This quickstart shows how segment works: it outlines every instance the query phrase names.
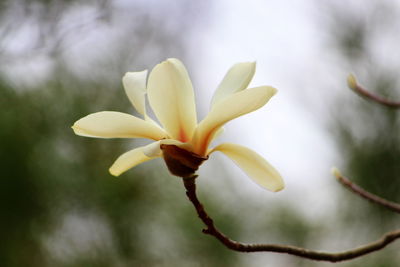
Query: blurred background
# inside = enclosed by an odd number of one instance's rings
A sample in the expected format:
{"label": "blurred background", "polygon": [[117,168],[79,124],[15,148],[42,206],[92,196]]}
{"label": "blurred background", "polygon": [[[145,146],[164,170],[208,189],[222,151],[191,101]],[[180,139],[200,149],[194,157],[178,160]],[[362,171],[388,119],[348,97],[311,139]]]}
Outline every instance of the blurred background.
{"label": "blurred background", "polygon": [[[332,166],[338,166],[343,173],[368,190],[392,201],[400,202],[400,122],[399,113],[366,101],[346,88],[346,75],[352,71],[367,88],[384,96],[400,99],[398,70],[400,66],[400,2],[395,0],[370,1],[354,0],[343,2],[327,1],[257,1],[221,0],[217,1],[95,0],[2,0],[0,4],[0,187],[0,265],[5,267],[36,266],[87,267],[118,266],[332,266],[328,263],[314,262],[290,256],[268,253],[242,254],[228,250],[214,239],[201,233],[202,225],[185,195],[181,180],[170,175],[161,159],[145,163],[116,178],[108,174],[108,168],[120,154],[144,142],[118,139],[104,140],[75,136],[70,127],[78,119],[95,111],[112,110],[136,114],[123,91],[121,79],[125,72],[149,69],[169,57],[180,58],[185,64],[193,81],[200,120],[207,113],[213,92],[229,67],[237,62],[257,60],[257,71],[251,86],[269,84],[280,91],[263,109],[229,123],[217,142],[234,142],[253,148],[270,161],[283,175],[287,187],[280,193],[271,193],[258,187],[228,159],[215,153],[201,168],[198,183],[199,197],[219,227],[231,237],[244,242],[264,242],[296,245],[319,250],[337,251],[352,248],[375,239],[399,226],[399,217],[352,194],[338,184],[329,172]],[[399,242],[381,251],[337,266],[400,266]]]}

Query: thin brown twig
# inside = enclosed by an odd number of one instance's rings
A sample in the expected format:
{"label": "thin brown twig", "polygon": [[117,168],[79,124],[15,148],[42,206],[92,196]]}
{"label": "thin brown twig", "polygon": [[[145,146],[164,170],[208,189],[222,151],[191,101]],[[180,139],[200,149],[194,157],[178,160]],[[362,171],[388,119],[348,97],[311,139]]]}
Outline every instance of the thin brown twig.
{"label": "thin brown twig", "polygon": [[377,95],[365,89],[365,88],[358,84],[354,75],[350,74],[348,77],[348,84],[351,89],[361,96],[369,99],[377,103],[390,108],[396,109],[400,108],[400,101],[394,101]]}
{"label": "thin brown twig", "polygon": [[208,215],[203,206],[198,199],[196,193],[196,187],[195,180],[196,176],[187,178],[183,178],[184,185],[186,190],[186,195],[192,203],[196,210],[199,217],[207,227],[203,229],[203,233],[213,236],[216,238],[228,248],[240,252],[269,252],[284,253],[313,260],[336,262],[348,260],[363,256],[372,252],[380,250],[400,237],[400,230],[389,232],[382,236],[379,240],[354,249],[342,252],[334,253],[315,251],[299,247],[275,244],[247,244],[238,242],[231,239],[218,230],[214,224],[213,219]]}
{"label": "thin brown twig", "polygon": [[347,178],[340,173],[339,171],[335,170],[334,173],[335,177],[337,178],[340,183],[353,192],[362,197],[374,203],[378,204],[395,212],[400,213],[400,204],[393,202],[390,201],[373,194],[365,190],[352,182]]}

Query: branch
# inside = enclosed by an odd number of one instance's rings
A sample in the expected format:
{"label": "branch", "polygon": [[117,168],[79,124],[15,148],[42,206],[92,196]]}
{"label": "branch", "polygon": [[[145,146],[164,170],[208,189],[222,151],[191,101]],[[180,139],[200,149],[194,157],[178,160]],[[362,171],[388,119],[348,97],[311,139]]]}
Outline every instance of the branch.
{"label": "branch", "polygon": [[370,253],[376,251],[380,250],[400,237],[400,230],[387,233],[380,239],[376,241],[354,249],[342,252],[336,253],[321,252],[293,246],[274,244],[247,244],[238,242],[231,239],[218,230],[214,224],[213,219],[209,217],[203,206],[199,201],[196,194],[196,186],[195,181],[196,175],[188,178],[183,178],[183,182],[185,187],[187,196],[195,208],[199,217],[207,227],[203,229],[203,233],[213,236],[216,238],[228,248],[240,252],[269,252],[284,253],[305,258],[314,260],[336,262],[353,259]]}
{"label": "branch", "polygon": [[393,202],[390,201],[373,194],[363,189],[357,185],[353,183],[347,178],[342,175],[337,169],[333,169],[332,172],[341,184],[352,191],[353,192],[366,199],[377,204],[378,204],[395,212],[400,213],[400,204]]}
{"label": "branch", "polygon": [[393,101],[389,99],[379,96],[370,92],[357,83],[357,81],[354,75],[350,74],[347,79],[348,83],[348,86],[353,90],[360,95],[369,99],[384,106],[391,108],[396,109],[400,108],[400,102],[398,101]]}

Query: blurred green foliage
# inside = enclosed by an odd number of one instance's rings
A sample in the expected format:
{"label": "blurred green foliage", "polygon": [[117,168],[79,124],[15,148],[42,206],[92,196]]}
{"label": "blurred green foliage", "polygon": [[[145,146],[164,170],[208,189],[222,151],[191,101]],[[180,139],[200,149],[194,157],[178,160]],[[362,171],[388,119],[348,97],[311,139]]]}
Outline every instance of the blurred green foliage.
{"label": "blurred green foliage", "polygon": [[[85,138],[74,135],[70,127],[76,120],[90,113],[102,110],[133,111],[122,89],[120,80],[124,72],[149,68],[169,56],[186,59],[189,52],[184,40],[195,27],[196,16],[207,16],[206,11],[190,1],[179,1],[179,5],[152,7],[142,3],[115,8],[115,1],[29,1],[18,0],[1,2],[0,53],[0,162],[2,169],[0,184],[0,265],[5,267],[36,266],[86,267],[117,266],[244,266],[257,256],[240,254],[226,249],[217,240],[201,234],[202,225],[186,198],[180,180],[168,174],[161,161],[145,163],[117,179],[108,174],[107,170],[117,156],[136,145],[128,140],[106,140]],[[265,203],[241,203],[234,197],[221,205],[221,197],[209,195],[214,190],[199,186],[199,195],[220,228],[234,238],[251,241],[250,236],[259,242],[272,241],[318,249],[317,243],[327,238],[326,225],[337,224],[341,235],[352,233],[365,235],[365,242],[375,238],[398,221],[394,215],[344,192],[338,221],[310,221],[299,211],[284,204],[259,211]],[[375,105],[353,95],[357,102],[347,106],[363,127],[354,132],[354,123],[339,112],[331,127],[340,145],[344,157],[345,173],[366,189],[394,201],[399,201],[400,182],[395,179],[399,171],[399,122],[398,113]],[[371,25],[355,18],[357,14],[338,12],[332,7],[332,42],[348,64],[355,65],[364,75],[362,81],[383,93],[390,93],[399,79],[389,71],[377,72],[373,62],[365,62],[367,44]],[[343,266],[397,266],[394,260],[397,252],[394,247],[354,262],[344,263]],[[111,29],[102,41],[112,40],[104,51],[99,43],[91,43],[85,53],[98,52],[97,58],[84,64],[90,57],[82,53],[77,56],[75,50],[94,34]],[[44,58],[51,68],[44,79],[38,78],[23,68],[36,57]],[[266,264],[282,261],[285,266],[321,266],[321,264],[283,255],[273,257],[279,261],[269,261],[274,255],[267,253],[263,257]],[[85,22],[65,29],[65,21],[76,11],[94,10]],[[21,39],[24,49],[13,43],[28,25],[32,27],[29,38]],[[260,221],[254,222],[252,216],[265,212]]]}
{"label": "blurred green foliage", "polygon": [[[336,100],[341,109],[332,111],[332,117],[336,119],[330,122],[330,128],[339,146],[344,166],[343,173],[366,190],[392,201],[400,202],[400,182],[399,178],[400,168],[400,123],[399,111],[388,108],[362,98],[349,90],[348,94]],[[377,46],[376,43],[388,36],[396,36],[398,29],[395,25],[400,22],[397,15],[398,9],[392,1],[381,1],[367,6],[360,12],[351,8],[346,10],[332,7],[329,29],[332,34],[331,41],[344,65],[348,67],[358,75],[359,80],[368,89],[380,95],[395,99],[399,98],[398,89],[399,81],[398,71],[400,63],[382,61],[382,50],[386,45]],[[383,233],[398,227],[399,215],[389,211],[379,206],[360,200],[355,195],[343,192],[343,200],[340,204],[341,227],[347,227],[346,232],[361,236],[371,236],[371,239],[376,238]],[[398,266],[399,257],[398,248],[388,248],[383,251],[356,261],[344,264],[344,266]],[[395,37],[387,41],[395,42]]]}
{"label": "blurred green foliage", "polygon": [[[170,53],[176,53],[183,58],[182,39],[176,33],[160,26],[161,20],[151,20],[144,10],[135,5],[131,8],[135,35],[126,38],[125,46],[116,43],[114,54],[101,59],[98,66],[93,66],[86,75],[67,62],[64,44],[63,28],[59,26],[65,12],[82,3],[75,1],[35,1],[3,4],[7,15],[19,8],[23,10],[45,34],[38,44],[55,44],[40,48],[38,52],[50,57],[53,65],[50,78],[40,81],[33,80],[32,85],[19,85],[19,81],[11,81],[8,76],[0,82],[0,138],[1,142],[0,159],[2,170],[0,185],[0,235],[2,239],[0,246],[0,265],[8,267],[33,266],[199,266],[234,266],[235,256],[220,245],[201,234],[201,224],[198,220],[193,209],[185,199],[184,190],[178,179],[169,175],[164,168],[159,170],[155,161],[151,168],[144,164],[120,178],[112,177],[107,170],[117,156],[134,146],[130,140],[105,140],[77,137],[70,128],[74,121],[92,112],[102,110],[116,110],[127,112],[132,110],[121,86],[120,79],[129,65],[162,60]],[[6,39],[22,29],[15,27],[4,33],[3,62],[14,62],[34,56],[35,50],[23,51],[24,55],[13,55],[7,52]],[[93,1],[86,4],[104,13],[111,13],[110,22],[119,13],[111,7],[103,4],[109,1]],[[104,77],[101,69],[110,70],[108,77]],[[147,47],[148,56],[143,58],[143,47]],[[44,12],[48,19],[40,19]],[[86,23],[96,24],[96,20]],[[183,29],[175,29],[182,34]]]}

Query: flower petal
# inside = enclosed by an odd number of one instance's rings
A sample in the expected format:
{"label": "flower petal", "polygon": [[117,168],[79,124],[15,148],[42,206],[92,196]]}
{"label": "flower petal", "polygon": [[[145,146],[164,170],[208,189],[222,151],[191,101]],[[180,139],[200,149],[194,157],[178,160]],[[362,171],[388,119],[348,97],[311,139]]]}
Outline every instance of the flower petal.
{"label": "flower petal", "polygon": [[284,187],[284,183],[282,178],[278,172],[262,157],[251,149],[238,145],[229,143],[225,143],[217,146],[210,152],[218,151],[222,152],[236,163],[242,170],[246,172],[249,177],[258,184],[263,187],[274,192],[282,190]]}
{"label": "flower petal", "polygon": [[197,123],[193,89],[189,76],[183,64],[178,59],[169,59],[154,67],[149,76],[148,87],[147,87],[149,102],[155,114],[163,126],[172,138],[185,142],[191,139],[193,133]]}
{"label": "flower petal", "polygon": [[266,104],[271,97],[276,93],[276,89],[268,86],[262,86],[241,91],[229,96],[217,103],[214,106],[206,117],[201,121],[196,129],[192,142],[194,148],[194,152],[200,155],[205,155],[209,144],[213,139],[216,133],[224,124],[233,119],[256,110]]}
{"label": "flower petal", "polygon": [[146,138],[155,140],[159,140],[168,137],[164,131],[150,122],[145,121],[134,116],[125,113],[110,111],[104,111],[91,114],[76,121],[72,127],[75,133],[75,134],[89,137],[108,138]]}
{"label": "flower petal", "polygon": [[176,145],[185,149],[187,149],[189,144],[184,143],[171,139],[162,139],[164,140],[157,141],[149,144],[129,151],[121,155],[114,163],[109,170],[112,175],[117,176],[143,162],[163,156],[162,155],[162,151],[160,147],[161,144],[165,144]]}
{"label": "flower petal", "polygon": [[240,91],[246,89],[254,75],[256,67],[256,62],[244,62],[242,63],[238,63],[231,67],[225,76],[215,92],[211,102],[211,108],[217,103],[221,101],[232,94]]}
{"label": "flower petal", "polygon": [[110,168],[109,171],[112,175],[117,176],[118,176],[123,173],[139,164],[147,161],[161,156],[161,154],[157,155],[157,154],[151,156],[149,155],[145,155],[144,151],[148,151],[152,149],[157,142],[155,142],[145,146],[139,147],[129,151],[121,155],[113,164]]}
{"label": "flower petal", "polygon": [[127,72],[122,79],[124,89],[130,101],[137,111],[145,117],[146,111],[145,104],[146,86],[147,70],[139,72]]}
{"label": "flower petal", "polygon": [[163,144],[170,145],[174,145],[179,147],[188,151],[192,151],[192,149],[191,144],[187,143],[183,143],[179,141],[172,139],[163,139],[159,141],[158,141],[146,146],[143,150],[143,153],[147,156],[149,157],[160,156],[162,155],[162,151],[160,146]]}

